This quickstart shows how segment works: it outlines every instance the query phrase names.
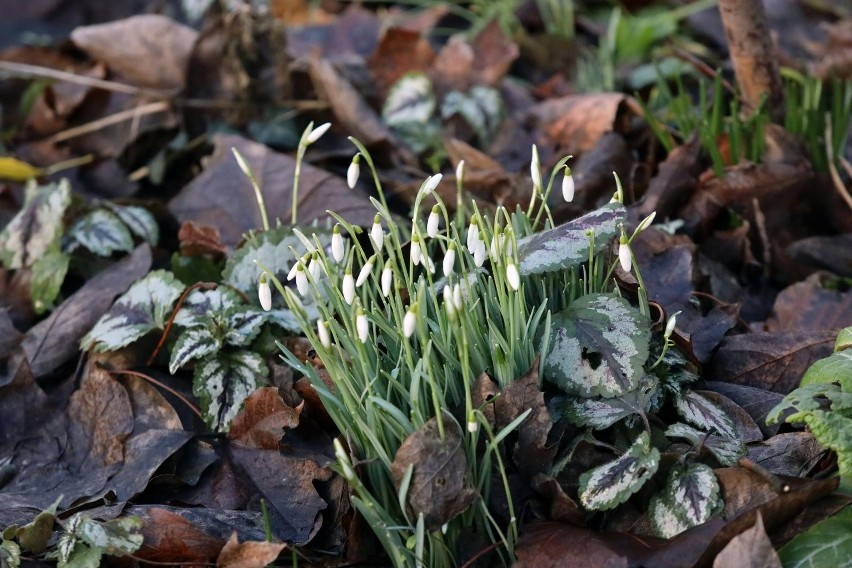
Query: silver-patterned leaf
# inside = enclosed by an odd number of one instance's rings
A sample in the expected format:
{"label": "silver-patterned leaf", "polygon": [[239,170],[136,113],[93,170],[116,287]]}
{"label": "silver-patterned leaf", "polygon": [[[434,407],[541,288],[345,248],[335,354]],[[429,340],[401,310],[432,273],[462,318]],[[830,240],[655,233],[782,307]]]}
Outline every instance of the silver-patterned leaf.
{"label": "silver-patterned leaf", "polygon": [[201,403],[206,422],[215,431],[227,431],[246,398],[257,389],[259,382],[266,377],[268,370],[263,360],[257,353],[246,351],[224,352],[200,361],[195,368],[193,387],[193,392]]}
{"label": "silver-patterned leaf", "polygon": [[587,397],[600,396],[610,398],[625,394],[636,389],[644,373],[642,366],[648,357],[650,333],[646,319],[624,299],[611,294],[590,294],[578,298],[567,309],[553,315],[550,338],[550,350],[545,359],[545,379],[558,385],[567,393]]}
{"label": "silver-patterned leaf", "polygon": [[100,256],[108,257],[116,251],[131,252],[134,246],[133,239],[126,225],[114,214],[103,209],[96,209],[77,221],[69,230],[66,236],[65,250],[72,253],[78,246],[82,246],[91,252]]}
{"label": "silver-patterned leaf", "polygon": [[[685,466],[679,465],[673,467],[669,474],[664,489],[653,498],[649,511],[653,528],[659,536],[670,538],[687,529],[706,522],[720,507],[719,484],[715,474],[709,466],[699,463],[693,463]],[[679,522],[672,522],[672,514]]]}
{"label": "silver-patterned leaf", "polygon": [[218,351],[222,348],[222,341],[213,335],[208,327],[194,327],[186,330],[180,335],[172,350],[169,365],[169,369],[172,374],[189,362],[193,360],[201,358]]}
{"label": "silver-patterned leaf", "polygon": [[458,91],[453,91],[447,94],[441,106],[441,116],[445,120],[457,114],[463,118],[473,129],[480,140],[487,140],[496,130],[500,123],[502,116],[502,103],[499,92],[491,87],[477,86],[471,89],[469,93],[462,93]]}
{"label": "silver-patterned leaf", "polygon": [[187,328],[206,326],[212,314],[223,314],[227,311],[241,305],[242,301],[239,295],[233,290],[227,287],[221,286],[211,290],[194,290],[188,294],[174,320],[175,325]]}
{"label": "silver-patterned leaf", "polygon": [[24,205],[0,233],[0,261],[6,268],[17,269],[32,265],[58,243],[63,231],[63,217],[70,202],[71,191],[69,183],[64,179],[60,182],[38,187],[34,182],[27,185]]}
{"label": "silver-patterned leaf", "polygon": [[590,240],[589,232],[594,232],[594,252],[598,253],[606,247],[610,239],[619,234],[619,226],[626,218],[626,209],[620,203],[611,203],[583,216],[554,228],[519,240],[517,244],[520,263],[519,270],[522,275],[536,274],[563,270],[578,266],[589,259]]}
{"label": "silver-patterned leaf", "polygon": [[619,458],[588,471],[580,477],[579,496],[582,505],[588,510],[604,510],[611,509],[624,502],[644,485],[647,480],[655,473],[659,465],[659,451],[651,446],[649,436],[643,431],[627,452]]}
{"label": "silver-patterned leaf", "polygon": [[103,522],[88,518],[81,523],[76,532],[79,537],[90,546],[100,549],[106,554],[115,556],[134,553],[143,543],[143,535],[138,532],[142,525],[141,521],[135,517],[126,517]]}
{"label": "silver-patterned leaf", "polygon": [[386,123],[393,128],[407,124],[423,124],[429,121],[433,114],[436,106],[436,102],[429,77],[425,73],[413,72],[403,76],[391,87],[383,107],[382,116]]}
{"label": "silver-patterned leaf", "polygon": [[53,308],[69,267],[70,257],[55,247],[43,255],[33,264],[30,285],[31,298],[35,312],[40,314]]}
{"label": "silver-patterned leaf", "polygon": [[565,407],[565,417],[572,423],[581,427],[588,427],[598,430],[607,428],[619,421],[630,416],[647,412],[650,405],[650,399],[656,391],[654,387],[645,388],[641,387],[626,394],[611,398],[576,398],[568,401]]}
{"label": "silver-patterned leaf", "polygon": [[115,350],[130,344],[154,329],[162,330],[175,302],[179,298],[185,287],[172,273],[164,270],[157,270],[150,273],[143,279],[133,284],[129,290],[115,302],[108,312],[100,319],[94,327],[80,342],[84,350],[94,345],[96,351],[106,351]]}
{"label": "silver-patterned leaf", "polygon": [[684,391],[676,399],[675,405],[678,412],[683,418],[700,429],[711,432],[718,432],[723,435],[732,438],[737,437],[733,422],[726,414],[723,409],[696,391]]}
{"label": "silver-patterned leaf", "polygon": [[668,438],[683,438],[697,448],[704,447],[713,455],[722,466],[733,467],[738,463],[740,457],[746,454],[746,448],[741,440],[712,433],[704,432],[684,423],[677,423],[670,426],[665,433]]}
{"label": "silver-patterned leaf", "polygon": [[227,315],[227,331],[224,338],[224,344],[237,347],[243,347],[247,346],[256,338],[267,319],[265,312],[248,307],[240,308]]}
{"label": "silver-patterned leaf", "polygon": [[[298,319],[292,311],[284,309],[276,309],[265,313],[268,322],[279,327],[288,332],[299,334],[303,332]],[[315,304],[309,304],[312,309],[309,312],[306,305],[306,310],[308,314],[308,318],[312,321],[318,319],[319,313]]]}
{"label": "silver-patterned leaf", "polygon": [[153,247],[157,245],[159,240],[159,226],[151,212],[142,207],[136,206],[117,205],[111,202],[104,202],[103,206],[120,218],[133,234],[143,239]]}
{"label": "silver-patterned leaf", "polygon": [[0,541],[0,566],[11,568],[19,568],[21,561],[21,550],[19,545],[15,541],[3,539],[5,540]]}

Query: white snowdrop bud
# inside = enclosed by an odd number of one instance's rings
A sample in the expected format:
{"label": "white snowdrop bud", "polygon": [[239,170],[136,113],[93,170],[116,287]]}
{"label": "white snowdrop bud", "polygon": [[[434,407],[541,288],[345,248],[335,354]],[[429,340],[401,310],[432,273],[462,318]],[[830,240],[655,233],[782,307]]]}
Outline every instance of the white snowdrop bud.
{"label": "white snowdrop bud", "polygon": [[657,211],[652,211],[648,216],[643,219],[637,227],[636,231],[637,233],[642,231],[649,227],[653,222]]}
{"label": "white snowdrop bud", "polygon": [[630,248],[626,236],[622,234],[620,241],[618,253],[619,260],[621,268],[626,272],[630,272],[632,265],[632,257]]}
{"label": "white snowdrop bud", "polygon": [[272,306],[271,290],[265,273],[261,273],[258,291],[258,295],[261,306],[265,311],[269,311]]}
{"label": "white snowdrop bud", "polygon": [[454,318],[456,311],[453,301],[451,288],[449,285],[445,285],[443,289],[443,298],[445,309],[450,319]]}
{"label": "white snowdrop bud", "polygon": [[432,257],[426,256],[423,259],[423,263],[426,268],[431,274],[435,274],[435,265],[431,258]]}
{"label": "white snowdrop bud", "polygon": [[317,323],[317,331],[320,342],[326,349],[330,348],[331,344],[330,336],[326,325],[324,321],[318,318]]}
{"label": "white snowdrop bud", "polygon": [[389,295],[393,281],[393,273],[390,261],[387,261],[383,269],[381,276],[381,284],[382,294],[385,298]]}
{"label": "white snowdrop bud", "polygon": [[377,255],[373,255],[362,268],[355,283],[356,287],[360,287],[367,279],[370,275],[372,271],[375,261]]}
{"label": "white snowdrop bud", "polygon": [[453,303],[456,309],[461,311],[462,307],[462,290],[460,284],[456,283],[453,288]]}
{"label": "white snowdrop bud", "polygon": [[356,320],[356,328],[359,340],[363,343],[365,343],[369,335],[369,324],[366,316],[360,306],[357,311]]}
{"label": "white snowdrop bud", "polygon": [[351,305],[354,299],[355,295],[355,282],[351,271],[351,267],[347,267],[342,284],[342,291],[344,299],[347,304]]}
{"label": "white snowdrop bud", "polygon": [[471,219],[467,234],[467,248],[472,255],[478,245],[479,237],[479,231],[478,222],[475,217]]}
{"label": "white snowdrop bud", "polygon": [[415,233],[412,237],[411,244],[411,257],[413,265],[419,265],[422,259],[422,251],[420,247],[420,240],[419,235]]}
{"label": "white snowdrop bud", "polygon": [[308,255],[305,255],[304,257],[296,259],[295,263],[292,267],[288,273],[287,277],[287,281],[292,281],[296,276],[297,271],[300,263],[304,262],[308,260]]}
{"label": "white snowdrop bud", "polygon": [[423,194],[427,195],[431,194],[438,185],[442,178],[442,174],[439,173],[429,177],[424,183],[422,189]]}
{"label": "white snowdrop bud", "polygon": [[467,423],[467,429],[469,433],[473,433],[477,432],[479,427],[479,423],[474,419],[470,418]]}
{"label": "white snowdrop bud", "polygon": [[569,203],[573,201],[575,192],[575,183],[572,175],[571,170],[568,166],[565,166],[564,171],[564,175],[562,181],[562,194],[564,201]]}
{"label": "white snowdrop bud", "polygon": [[670,316],[667,323],[664,333],[664,338],[667,339],[671,336],[676,327],[676,317],[682,312],[679,310]]}
{"label": "white snowdrop bud", "polygon": [[319,260],[318,253],[315,252],[311,254],[311,259],[308,265],[308,270],[315,284],[318,282],[321,275],[322,265]]}
{"label": "white snowdrop bud", "polygon": [[498,227],[492,239],[490,247],[490,255],[492,259],[496,260],[502,253],[504,247],[505,237],[500,230],[500,228]]}
{"label": "white snowdrop bud", "polygon": [[506,275],[507,281],[512,289],[513,290],[518,290],[520,283],[520,276],[517,267],[514,262],[515,261],[511,261],[507,264],[506,271]]}
{"label": "white snowdrop bud", "polygon": [[327,122],[315,128],[310,132],[306,138],[306,144],[311,144],[316,142],[331,126],[331,122]]}
{"label": "white snowdrop bud", "polygon": [[460,160],[456,167],[455,175],[457,180],[457,185],[462,185],[464,176],[465,168],[465,160]]}
{"label": "white snowdrop bud", "polygon": [[474,262],[477,267],[481,267],[483,265],[487,255],[488,248],[485,243],[484,239],[484,235],[480,234],[480,238],[478,239],[476,248],[473,252]]}
{"label": "white snowdrop bud", "polygon": [[417,317],[413,307],[410,307],[406,313],[403,320],[403,333],[406,338],[410,338],[413,334],[415,330],[417,321]]}
{"label": "white snowdrop bud", "polygon": [[541,167],[538,150],[534,143],[532,147],[531,175],[535,190],[540,190],[542,187],[542,180]]}
{"label": "white snowdrop bud", "polygon": [[348,168],[347,173],[347,184],[350,189],[354,189],[356,185],[359,178],[360,170],[360,153],[356,153],[351,162]]}
{"label": "white snowdrop bud", "polygon": [[455,249],[456,247],[455,242],[451,242],[445,255],[443,261],[442,267],[444,276],[448,277],[452,274],[454,266],[455,258]]}
{"label": "white snowdrop bud", "polygon": [[384,238],[384,232],[383,232],[380,220],[380,215],[376,214],[374,218],[374,222],[371,228],[370,234],[370,238],[376,250],[376,251],[380,252],[382,250]]}
{"label": "white snowdrop bud", "polygon": [[440,209],[438,205],[434,205],[432,209],[428,218],[427,223],[427,235],[431,238],[436,237],[438,233],[440,217]]}
{"label": "white snowdrop bud", "polygon": [[295,277],[297,289],[300,295],[304,297],[308,294],[309,290],[309,285],[306,270],[302,261],[300,261],[297,267],[296,275]]}
{"label": "white snowdrop bud", "polygon": [[334,226],[331,244],[332,256],[336,262],[340,262],[344,256],[344,245],[343,238],[340,231],[340,225],[338,223]]}

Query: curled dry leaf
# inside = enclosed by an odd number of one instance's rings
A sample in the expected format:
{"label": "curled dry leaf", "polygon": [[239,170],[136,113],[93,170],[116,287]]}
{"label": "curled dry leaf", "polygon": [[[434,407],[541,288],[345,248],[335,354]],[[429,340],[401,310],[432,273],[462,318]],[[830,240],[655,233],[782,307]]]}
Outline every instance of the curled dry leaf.
{"label": "curled dry leaf", "polygon": [[733,538],[716,557],[713,563],[713,568],[741,567],[746,568],[781,568],[781,563],[779,557],[765,531],[761,514],[757,513],[754,525]]}
{"label": "curled dry leaf", "polygon": [[180,254],[183,256],[197,256],[205,254],[209,254],[216,258],[220,258],[225,256],[228,250],[226,246],[221,243],[220,236],[218,228],[199,224],[190,221],[183,222],[178,233],[178,237],[180,244]]}
{"label": "curled dry leaf", "polygon": [[279,555],[287,546],[286,544],[261,541],[248,541],[240,543],[235,530],[220,552],[216,561],[217,568],[255,568],[268,565],[275,561]]}
{"label": "curled dry leaf", "polygon": [[391,86],[405,74],[413,72],[425,72],[430,68],[435,58],[435,53],[432,49],[428,40],[418,32],[404,28],[395,27],[386,30],[368,61],[370,71],[380,91],[380,96],[384,98]]}
{"label": "curled dry leaf", "polygon": [[279,440],[284,434],[284,430],[295,428],[299,423],[300,409],[293,409],[286,405],[278,393],[278,389],[274,387],[264,387],[254,391],[246,400],[241,411],[232,422],[228,438],[248,447],[271,450],[277,450]]}

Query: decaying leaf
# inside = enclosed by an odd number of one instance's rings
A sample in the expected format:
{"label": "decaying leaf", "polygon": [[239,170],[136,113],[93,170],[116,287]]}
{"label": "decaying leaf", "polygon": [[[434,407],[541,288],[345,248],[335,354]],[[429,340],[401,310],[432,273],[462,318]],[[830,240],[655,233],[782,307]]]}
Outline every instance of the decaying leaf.
{"label": "decaying leaf", "polygon": [[713,568],[726,568],[735,566],[745,568],[781,568],[781,562],[777,553],[765,531],[761,515],[758,513],[753,527],[744,531],[732,539],[728,544],[716,557],[713,564]]}
{"label": "decaying leaf", "polygon": [[443,438],[441,437],[436,419],[432,418],[421,428],[409,435],[397,451],[391,469],[394,484],[398,491],[409,468],[414,468],[406,497],[406,501],[416,517],[423,515],[427,531],[436,530],[467,509],[474,501],[477,494],[472,485],[473,481],[463,445],[464,441],[459,425],[447,415],[443,415]]}
{"label": "decaying leaf", "polygon": [[660,456],[659,451],[651,446],[648,434],[643,431],[625,454],[614,460],[591,470],[580,477],[579,498],[584,507],[591,510],[604,510],[611,509],[624,502],[641,487],[657,471]]}
{"label": "decaying leaf", "polygon": [[545,361],[545,379],[558,385],[567,393],[588,397],[600,396],[609,398],[623,395],[636,389],[644,373],[642,366],[648,357],[650,332],[644,317],[623,298],[607,294],[590,294],[577,299],[566,309],[553,316],[549,351]]}
{"label": "decaying leaf", "polygon": [[665,538],[670,538],[690,528],[706,522],[719,508],[719,485],[713,470],[708,466],[698,463],[686,465],[677,465],[671,469],[664,487],[652,500],[649,509],[649,514],[652,526],[658,535]]}
{"label": "decaying leaf", "polygon": [[269,450],[277,450],[279,441],[283,435],[285,430],[295,428],[299,423],[301,405],[296,409],[291,408],[285,404],[278,392],[278,388],[270,387],[264,387],[255,391],[246,399],[243,410],[236,417],[232,423],[227,437],[245,446]]}
{"label": "decaying leaf", "polygon": [[235,531],[222,549],[216,561],[216,565],[221,568],[249,568],[269,565],[275,561],[279,555],[287,546],[286,544],[261,541],[248,541],[240,543]]}

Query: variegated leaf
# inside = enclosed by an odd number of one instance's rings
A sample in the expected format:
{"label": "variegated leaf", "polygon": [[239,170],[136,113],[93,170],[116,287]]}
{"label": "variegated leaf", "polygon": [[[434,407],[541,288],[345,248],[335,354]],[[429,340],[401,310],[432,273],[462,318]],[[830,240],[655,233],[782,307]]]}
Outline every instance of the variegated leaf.
{"label": "variegated leaf", "polygon": [[665,488],[653,498],[649,511],[653,528],[659,536],[670,538],[687,529],[706,522],[720,506],[718,481],[714,472],[709,466],[697,462],[686,466],[676,466],[670,471]]}
{"label": "variegated leaf", "polygon": [[95,345],[95,351],[111,351],[128,345],[155,329],[162,330],[175,302],[184,290],[184,285],[174,277],[172,273],[161,269],[150,273],[143,279],[135,283],[124,295],[120,297],[81,342],[83,350]]}
{"label": "variegated leaf", "polygon": [[697,448],[704,447],[713,455],[722,466],[733,467],[738,463],[740,457],[746,454],[745,444],[737,439],[701,431],[684,423],[677,423],[670,426],[665,433],[668,438],[683,438]]}
{"label": "variegated leaf", "polygon": [[520,263],[519,270],[522,275],[537,274],[563,270],[578,266],[589,259],[590,239],[589,232],[594,232],[594,252],[598,253],[606,247],[610,239],[620,234],[618,227],[626,218],[626,210],[620,203],[611,203],[583,216],[546,231],[519,240],[517,244]]}
{"label": "variegated leaf", "polygon": [[77,529],[76,534],[85,542],[92,547],[97,548],[110,555],[116,556],[133,553],[142,545],[143,536],[139,531],[142,525],[140,519],[130,516],[103,522],[88,518],[84,519]]}
{"label": "variegated leaf", "polygon": [[588,427],[598,430],[607,428],[619,421],[630,416],[648,412],[651,397],[656,393],[656,384],[642,387],[628,393],[612,398],[598,398],[594,399],[582,398],[576,398],[571,400],[566,404],[565,411],[566,418],[575,425],[582,427]]}
{"label": "variegated leaf", "polygon": [[43,255],[33,264],[30,285],[31,298],[35,312],[40,314],[54,307],[54,302],[58,295],[68,270],[70,259],[68,255],[58,250],[58,246]]}
{"label": "variegated leaf", "polygon": [[195,366],[193,392],[200,401],[206,422],[215,431],[227,431],[246,398],[258,388],[258,384],[265,378],[268,372],[266,365],[261,357],[254,352],[240,351],[236,352],[224,352],[204,359]]}
{"label": "variegated leaf", "polygon": [[468,94],[457,91],[453,91],[447,94],[441,106],[441,116],[445,120],[457,114],[463,118],[473,129],[480,140],[487,140],[496,130],[500,123],[502,116],[503,107],[499,92],[491,87],[481,86],[474,86]]}
{"label": "variegated leaf", "polygon": [[71,191],[69,183],[64,179],[60,182],[38,187],[34,182],[27,186],[24,205],[0,233],[0,261],[6,268],[15,269],[33,265],[37,260],[58,244],[63,230],[63,217],[70,202]]}
{"label": "variegated leaf", "polygon": [[147,209],[137,206],[132,206],[118,205],[111,202],[104,202],[103,206],[120,218],[133,234],[143,239],[153,247],[157,245],[159,240],[159,226],[155,218]]}
{"label": "variegated leaf", "polygon": [[222,314],[231,309],[236,308],[242,304],[240,296],[233,290],[227,287],[221,286],[211,290],[201,290],[197,289],[188,294],[174,320],[175,325],[187,328],[206,326],[211,314]]}
{"label": "variegated leaf", "polygon": [[232,310],[233,312],[227,315],[227,331],[224,338],[224,344],[237,347],[244,347],[249,345],[257,336],[260,332],[263,325],[268,319],[263,311],[258,310],[248,307]]}
{"label": "variegated leaf", "polygon": [[436,102],[429,77],[423,73],[415,72],[404,75],[391,87],[383,107],[382,116],[386,123],[393,128],[408,124],[424,124],[429,121],[433,114],[436,106]]}
{"label": "variegated leaf", "polygon": [[169,370],[173,374],[179,369],[192,360],[201,358],[218,351],[222,348],[222,340],[214,336],[208,327],[194,327],[188,329],[181,334],[172,350],[169,365]]}
{"label": "variegated leaf", "polygon": [[565,310],[553,315],[550,339],[550,350],[545,359],[545,379],[558,385],[567,393],[587,397],[601,396],[607,398],[620,396],[636,389],[644,372],[642,366],[648,356],[650,333],[646,319],[624,299],[611,294],[590,294],[577,299]]}
{"label": "variegated leaf", "polygon": [[647,432],[642,432],[639,437],[625,454],[618,458],[595,468],[580,476],[579,497],[582,504],[588,510],[604,510],[611,509],[624,502],[644,485],[647,480],[655,473],[659,465],[659,451],[651,446]]}
{"label": "variegated leaf", "polygon": [[91,252],[100,256],[108,257],[116,251],[131,252],[134,246],[132,237],[126,225],[115,215],[103,209],[96,209],[77,221],[69,230],[66,236],[66,243],[64,247],[68,252],[74,251],[78,246],[82,246]]}
{"label": "variegated leaf", "polygon": [[[299,334],[303,332],[298,319],[290,310],[282,309],[278,309],[266,312],[266,318],[268,322],[279,327],[288,332]],[[305,308],[311,321],[318,319],[319,313],[315,304],[311,304]]]}
{"label": "variegated leaf", "polygon": [[676,409],[682,417],[700,429],[711,432],[718,432],[725,436],[735,438],[736,434],[733,422],[726,414],[723,409],[696,391],[686,391],[676,398]]}
{"label": "variegated leaf", "polygon": [[12,568],[19,568],[21,561],[21,548],[17,543],[11,540],[2,539],[0,542],[0,566]]}

